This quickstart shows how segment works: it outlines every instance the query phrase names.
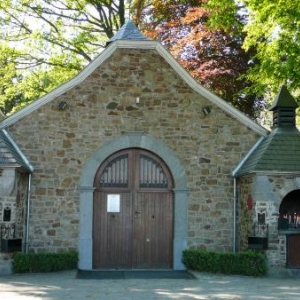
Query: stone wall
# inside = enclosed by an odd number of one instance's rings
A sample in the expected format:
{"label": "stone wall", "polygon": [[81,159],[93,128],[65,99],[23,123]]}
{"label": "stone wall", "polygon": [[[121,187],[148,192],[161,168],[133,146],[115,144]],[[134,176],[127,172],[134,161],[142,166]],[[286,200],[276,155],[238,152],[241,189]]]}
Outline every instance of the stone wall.
{"label": "stone wall", "polygon": [[[248,248],[247,237],[248,236],[253,234],[253,225],[258,223],[258,214],[265,214],[265,222],[268,226],[268,248],[266,252],[267,254],[270,267],[285,267],[286,263],[286,232],[282,232],[278,231],[278,214],[280,205],[284,197],[293,190],[299,189],[300,185],[300,178],[295,176],[287,175],[249,175],[239,179],[239,200],[240,204],[239,208],[240,220],[240,238],[241,242],[240,247],[242,251]],[[247,208],[247,200],[250,194],[251,195],[253,203],[252,209]]]}
{"label": "stone wall", "polygon": [[[165,61],[153,50],[143,50],[123,49],[118,50],[78,86],[70,90],[11,126],[8,130],[32,164],[35,170],[32,179],[32,205],[30,233],[30,248],[35,251],[60,251],[78,248],[79,197],[78,188],[83,168],[94,152],[108,142],[129,132],[143,132],[159,140],[176,153],[185,171],[190,193],[188,204],[188,246],[224,251],[231,250],[233,239],[233,183],[231,172],[257,140],[259,136],[191,89]],[[206,117],[202,112],[202,106],[211,106],[211,113]],[[65,110],[59,110],[59,104],[62,100],[68,104]]]}
{"label": "stone wall", "polygon": [[[25,215],[26,215],[25,208],[26,210],[27,188],[27,175],[19,172],[14,169],[2,169],[0,177],[0,223],[2,226],[2,235],[7,237],[11,237],[15,234],[16,237],[23,237]],[[6,221],[4,218],[4,210],[10,210],[10,221]],[[10,230],[4,228],[12,228],[12,224],[14,227]]]}
{"label": "stone wall", "polygon": [[[237,215],[237,220],[238,250],[246,250],[248,247],[248,236],[252,235],[253,230],[253,226],[255,222],[255,212],[252,208],[247,205],[247,201],[253,200],[252,195],[252,188],[255,177],[251,175],[242,177],[238,180]],[[248,197],[251,196],[251,198]]]}

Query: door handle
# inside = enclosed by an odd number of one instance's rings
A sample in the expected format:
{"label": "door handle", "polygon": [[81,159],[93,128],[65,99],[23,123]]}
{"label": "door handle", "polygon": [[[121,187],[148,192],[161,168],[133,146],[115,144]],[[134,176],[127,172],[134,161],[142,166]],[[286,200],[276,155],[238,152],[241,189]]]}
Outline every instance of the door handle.
{"label": "door handle", "polygon": [[138,215],[141,213],[139,212],[135,212],[135,218],[138,218]]}

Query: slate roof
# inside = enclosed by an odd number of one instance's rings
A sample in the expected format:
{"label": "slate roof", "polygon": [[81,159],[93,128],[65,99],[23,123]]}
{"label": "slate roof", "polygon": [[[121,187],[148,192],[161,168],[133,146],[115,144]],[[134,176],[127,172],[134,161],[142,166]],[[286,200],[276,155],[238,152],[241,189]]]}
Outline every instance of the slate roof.
{"label": "slate roof", "polygon": [[22,168],[29,172],[33,172],[33,168],[30,164],[24,155],[18,147],[14,142],[6,130],[0,130],[0,168]]}
{"label": "slate roof", "polygon": [[274,103],[269,110],[272,111],[273,111],[278,108],[291,108],[295,109],[299,107],[299,106],[293,97],[289,92],[286,86],[284,84],[280,89],[279,93],[278,94],[275,99]]}
{"label": "slate roof", "polygon": [[141,33],[131,20],[128,20],[113,37],[107,42],[107,45],[112,42],[118,40],[139,40],[146,41],[146,40],[150,41],[150,39]]}
{"label": "slate roof", "polygon": [[236,175],[240,175],[248,173],[264,172],[271,173],[300,173],[300,132],[296,129],[292,131],[291,130],[276,128],[266,139],[265,137],[252,154],[245,162],[237,173]]}
{"label": "slate roof", "polygon": [[[293,119],[289,125],[289,126],[278,124],[267,137],[265,137],[257,144],[255,146],[245,160],[233,173],[234,176],[245,175],[245,174],[262,172],[267,173],[300,173],[300,131],[295,127]],[[294,110],[298,105],[294,99],[290,94],[285,87],[282,87],[273,105],[270,110],[276,111],[285,108]]]}

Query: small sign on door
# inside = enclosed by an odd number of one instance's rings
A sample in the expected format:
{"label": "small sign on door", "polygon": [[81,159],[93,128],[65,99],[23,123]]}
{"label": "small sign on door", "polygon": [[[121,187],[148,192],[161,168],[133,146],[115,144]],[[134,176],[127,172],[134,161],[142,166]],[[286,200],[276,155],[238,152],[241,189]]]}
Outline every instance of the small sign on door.
{"label": "small sign on door", "polygon": [[120,212],[120,194],[108,194],[107,197],[107,212],[116,213]]}

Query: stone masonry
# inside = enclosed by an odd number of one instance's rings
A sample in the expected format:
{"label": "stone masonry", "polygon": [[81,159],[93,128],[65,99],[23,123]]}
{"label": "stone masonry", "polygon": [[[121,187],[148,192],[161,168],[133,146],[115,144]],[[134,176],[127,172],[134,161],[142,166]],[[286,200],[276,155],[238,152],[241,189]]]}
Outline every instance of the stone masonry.
{"label": "stone masonry", "polygon": [[[188,212],[188,246],[220,251],[231,251],[233,246],[233,180],[230,173],[258,139],[258,135],[251,130],[191,89],[155,50],[118,49],[88,77],[83,82],[12,125],[7,129],[34,167],[32,182],[29,246],[31,251],[61,251],[77,249],[78,245],[79,203],[78,187],[83,168],[94,152],[106,143],[129,132],[143,132],[161,141],[174,151],[184,167],[189,189]],[[210,106],[212,112],[206,117],[201,110],[203,106]],[[62,100],[68,104],[65,110],[59,110],[59,104]]]}
{"label": "stone masonry", "polygon": [[[268,248],[266,251],[270,267],[285,267],[286,263],[286,232],[278,230],[278,214],[280,205],[284,197],[293,190],[299,189],[300,178],[296,176],[286,175],[250,175],[242,177],[239,182],[240,184],[239,192],[240,196],[239,210],[240,220],[239,224],[240,246],[241,250],[246,250],[248,246],[247,243],[247,238],[249,235],[253,235],[253,225],[258,222],[258,213],[265,214],[265,224],[268,225]],[[246,202],[250,194],[253,200],[253,206],[250,210]]]}
{"label": "stone masonry", "polygon": [[[0,223],[2,231],[1,233],[2,237],[23,237],[24,217],[26,214],[26,206],[25,202],[27,193],[27,184],[26,175],[22,173],[18,172],[14,169],[5,169],[1,170],[0,177],[0,192],[1,190],[0,199]],[[4,215],[5,210],[10,210],[10,219],[5,221]],[[1,239],[0,244],[1,246]]]}

